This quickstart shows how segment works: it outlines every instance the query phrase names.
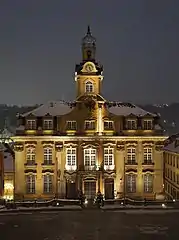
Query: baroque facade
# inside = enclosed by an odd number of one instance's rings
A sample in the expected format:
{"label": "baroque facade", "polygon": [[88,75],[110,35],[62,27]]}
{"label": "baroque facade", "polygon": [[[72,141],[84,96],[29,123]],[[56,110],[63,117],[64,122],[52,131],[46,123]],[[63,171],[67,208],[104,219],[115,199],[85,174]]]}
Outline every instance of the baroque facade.
{"label": "baroque facade", "polygon": [[15,143],[14,147],[15,151],[15,199],[32,199],[37,198],[47,199],[55,197],[64,198],[76,198],[78,190],[82,190],[87,198],[93,198],[98,190],[102,192],[106,199],[110,199],[126,197],[135,198],[147,198],[154,199],[159,195],[163,193],[163,143],[166,138],[160,125],[160,118],[157,114],[149,113],[133,104],[129,103],[108,101],[102,97],[101,89],[103,78],[103,66],[96,61],[96,39],[92,36],[89,26],[87,33],[82,40],[82,62],[75,67],[76,99],[72,102],[59,101],[57,102],[50,102],[39,107],[30,112],[18,116],[19,123],[16,131],[16,135],[13,139]]}
{"label": "baroque facade", "polygon": [[178,134],[170,137],[166,142],[167,143],[165,147],[164,148],[164,181],[165,191],[165,195],[168,199],[179,200],[179,136]]}

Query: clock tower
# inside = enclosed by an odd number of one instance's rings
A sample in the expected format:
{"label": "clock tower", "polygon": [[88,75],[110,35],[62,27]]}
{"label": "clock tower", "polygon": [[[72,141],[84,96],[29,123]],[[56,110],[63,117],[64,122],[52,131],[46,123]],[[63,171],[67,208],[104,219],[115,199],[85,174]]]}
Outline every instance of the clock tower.
{"label": "clock tower", "polygon": [[100,64],[96,62],[96,38],[92,36],[90,29],[89,25],[85,36],[83,37],[81,46],[82,48],[82,61],[80,64],[76,65],[75,71],[76,91],[77,99],[82,96],[85,95],[100,95],[101,91],[101,83],[103,79],[102,72],[103,72],[103,68]]}

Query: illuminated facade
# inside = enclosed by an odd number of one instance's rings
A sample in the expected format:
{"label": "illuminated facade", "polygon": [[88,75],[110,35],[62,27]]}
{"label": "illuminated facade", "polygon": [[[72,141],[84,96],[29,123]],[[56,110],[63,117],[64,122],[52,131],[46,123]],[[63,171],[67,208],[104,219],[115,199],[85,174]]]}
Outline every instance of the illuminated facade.
{"label": "illuminated facade", "polygon": [[15,144],[15,195],[16,199],[53,198],[55,196],[61,198],[76,198],[78,190],[82,190],[88,198],[93,198],[99,189],[104,195],[106,199],[120,198],[124,197],[137,198],[149,198],[153,199],[163,193],[163,142],[165,138],[163,135],[163,131],[159,124],[159,116],[148,112],[130,103],[115,102],[111,102],[104,99],[101,94],[101,87],[103,79],[103,68],[96,60],[96,40],[92,35],[88,27],[87,35],[82,39],[82,60],[80,64],[76,65],[75,73],[76,93],[76,99],[72,102],[49,102],[30,112],[19,116],[19,124],[14,138]]}
{"label": "illuminated facade", "polygon": [[169,138],[169,142],[168,143],[164,148],[164,180],[165,194],[168,199],[175,199],[179,200],[179,139],[178,137],[172,136],[172,138]]}

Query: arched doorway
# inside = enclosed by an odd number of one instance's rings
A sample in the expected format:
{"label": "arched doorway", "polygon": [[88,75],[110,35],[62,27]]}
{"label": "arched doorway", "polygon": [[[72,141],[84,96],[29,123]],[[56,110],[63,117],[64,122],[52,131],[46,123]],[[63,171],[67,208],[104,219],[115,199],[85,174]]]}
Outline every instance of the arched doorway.
{"label": "arched doorway", "polygon": [[114,199],[114,179],[112,178],[106,178],[105,181],[105,185],[104,183],[105,187],[105,199]]}

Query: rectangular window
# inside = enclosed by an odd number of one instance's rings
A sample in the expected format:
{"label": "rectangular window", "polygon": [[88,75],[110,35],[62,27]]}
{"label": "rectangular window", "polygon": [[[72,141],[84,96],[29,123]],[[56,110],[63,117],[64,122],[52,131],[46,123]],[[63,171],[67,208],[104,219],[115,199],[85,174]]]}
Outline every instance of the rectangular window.
{"label": "rectangular window", "polygon": [[95,169],[96,165],[96,149],[90,148],[86,149],[84,149],[84,161],[85,169],[89,169],[90,170]]}
{"label": "rectangular window", "polygon": [[44,164],[47,165],[51,165],[52,163],[52,148],[44,148]]}
{"label": "rectangular window", "polygon": [[94,120],[92,121],[85,121],[85,130],[95,130],[95,121]]}
{"label": "rectangular window", "polygon": [[48,174],[46,175],[44,175],[44,193],[52,193],[53,192],[53,188],[52,175]]}
{"label": "rectangular window", "polygon": [[107,170],[113,170],[114,168],[114,149],[112,148],[105,148],[104,151],[104,169]]}
{"label": "rectangular window", "polygon": [[67,148],[66,151],[66,169],[69,170],[74,170],[72,171],[76,170],[76,148]]}
{"label": "rectangular window", "polygon": [[136,120],[127,120],[127,129],[130,130],[135,130],[137,127]]}
{"label": "rectangular window", "polygon": [[30,175],[26,176],[26,192],[29,194],[35,194],[35,175]]}
{"label": "rectangular window", "polygon": [[104,130],[113,130],[114,126],[113,128],[113,121],[104,121]]}
{"label": "rectangular window", "polygon": [[26,124],[26,128],[29,130],[36,130],[36,120],[34,119],[32,120],[27,120]]}
{"label": "rectangular window", "polygon": [[43,122],[43,129],[46,130],[52,130],[53,128],[53,120],[51,119],[45,119]]}
{"label": "rectangular window", "polygon": [[134,174],[127,174],[126,177],[126,189],[127,193],[135,193],[136,191],[136,175]]}
{"label": "rectangular window", "polygon": [[27,148],[26,155],[26,159],[27,165],[34,165],[35,164],[35,160],[36,152],[35,148]]}
{"label": "rectangular window", "polygon": [[143,122],[143,126],[144,130],[149,130],[153,129],[153,124],[152,120],[144,120]]}
{"label": "rectangular window", "polygon": [[144,148],[144,164],[149,165],[147,164],[152,164],[152,148]]}
{"label": "rectangular window", "polygon": [[132,165],[132,164],[136,164],[136,149],[134,148],[128,148],[127,151],[127,164]]}
{"label": "rectangular window", "polygon": [[76,130],[77,128],[77,122],[75,121],[67,121],[67,130]]}
{"label": "rectangular window", "polygon": [[145,174],[144,177],[144,192],[147,193],[152,193],[153,191],[153,175],[151,174]]}

